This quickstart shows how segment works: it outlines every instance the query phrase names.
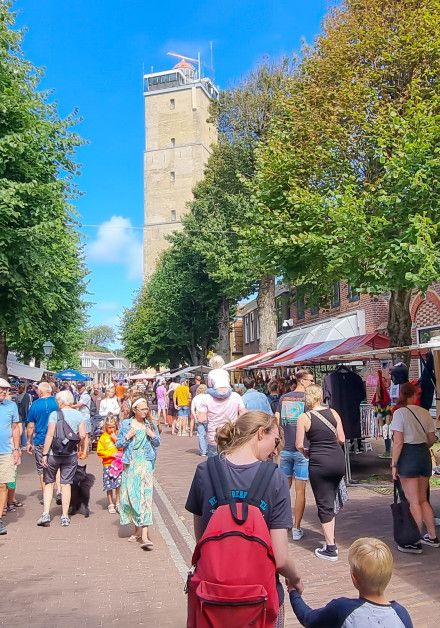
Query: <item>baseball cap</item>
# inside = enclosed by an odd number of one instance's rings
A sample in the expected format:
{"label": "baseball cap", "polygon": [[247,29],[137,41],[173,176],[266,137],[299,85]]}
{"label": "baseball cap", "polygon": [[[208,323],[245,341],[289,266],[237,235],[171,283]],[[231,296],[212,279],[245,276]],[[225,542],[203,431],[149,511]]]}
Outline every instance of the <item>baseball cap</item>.
{"label": "baseball cap", "polygon": [[2,378],[0,378],[0,388],[11,388],[10,383],[6,380]]}

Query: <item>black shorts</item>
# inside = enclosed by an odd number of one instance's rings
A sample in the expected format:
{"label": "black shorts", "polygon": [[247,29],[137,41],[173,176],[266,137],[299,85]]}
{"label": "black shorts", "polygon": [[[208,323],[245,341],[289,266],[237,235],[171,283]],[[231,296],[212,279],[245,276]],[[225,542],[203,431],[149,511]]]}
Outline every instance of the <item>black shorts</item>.
{"label": "black shorts", "polygon": [[43,469],[43,480],[45,484],[55,483],[57,471],[60,470],[60,484],[72,484],[78,464],[78,458],[76,454],[68,456],[57,456],[49,455],[47,460],[48,464],[48,467]]}
{"label": "black shorts", "polygon": [[400,456],[397,463],[397,471],[400,476],[405,478],[427,477],[431,477],[432,473],[432,464],[430,452],[426,443],[416,444],[412,444],[404,443]]}

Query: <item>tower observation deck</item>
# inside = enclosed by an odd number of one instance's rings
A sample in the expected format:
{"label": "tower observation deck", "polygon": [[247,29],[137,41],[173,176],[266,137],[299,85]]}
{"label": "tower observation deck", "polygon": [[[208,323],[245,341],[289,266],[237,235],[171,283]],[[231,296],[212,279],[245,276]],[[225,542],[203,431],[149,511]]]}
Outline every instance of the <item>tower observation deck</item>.
{"label": "tower observation deck", "polygon": [[202,78],[194,66],[182,57],[173,69],[144,75],[145,124],[146,138],[144,161],[144,276],[148,278],[154,271],[160,254],[170,245],[164,236],[181,228],[181,218],[187,211],[187,204],[192,198],[192,189],[203,176],[204,168],[211,151],[211,145],[217,141],[217,132],[215,126],[209,122],[209,108],[211,101],[218,98],[218,90],[209,78]]}

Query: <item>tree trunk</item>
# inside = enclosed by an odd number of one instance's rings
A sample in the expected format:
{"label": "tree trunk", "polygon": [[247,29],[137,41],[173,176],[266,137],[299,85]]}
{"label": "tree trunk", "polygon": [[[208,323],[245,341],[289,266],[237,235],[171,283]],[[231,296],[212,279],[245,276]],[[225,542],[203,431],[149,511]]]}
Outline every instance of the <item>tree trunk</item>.
{"label": "tree trunk", "polygon": [[35,367],[40,368],[41,366],[41,358],[35,358]]}
{"label": "tree trunk", "polygon": [[[410,303],[412,294],[412,290],[408,289],[401,289],[397,290],[392,290],[389,305],[388,323],[387,328],[390,340],[390,346],[395,347],[412,345],[412,337],[411,332],[412,324],[410,312]],[[393,364],[401,361],[406,363],[409,368],[410,356],[408,352],[398,352],[392,354]]]}
{"label": "tree trunk", "polygon": [[270,275],[264,277],[260,280],[259,291],[257,302],[258,306],[259,326],[260,330],[259,349],[260,352],[265,352],[273,350],[277,348],[277,330],[276,317],[275,294],[275,277]]}
{"label": "tree trunk", "polygon": [[228,299],[223,296],[219,304],[218,315],[218,330],[219,334],[218,347],[218,354],[222,356],[226,363],[230,361],[230,303]]}
{"label": "tree trunk", "polygon": [[8,350],[6,338],[6,334],[4,332],[0,332],[0,377],[7,380],[7,360]]}

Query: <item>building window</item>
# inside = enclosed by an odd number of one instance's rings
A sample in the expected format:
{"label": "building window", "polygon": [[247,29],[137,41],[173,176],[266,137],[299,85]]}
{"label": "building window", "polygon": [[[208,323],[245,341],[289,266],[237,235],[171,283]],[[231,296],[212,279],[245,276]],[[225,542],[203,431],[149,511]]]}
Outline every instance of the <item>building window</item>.
{"label": "building window", "polygon": [[276,304],[277,326],[277,331],[280,333],[283,329],[283,322],[290,319],[290,294],[282,294],[276,298]]}
{"label": "building window", "polygon": [[338,281],[333,284],[333,288],[331,302],[331,308],[339,308],[340,306],[340,282]]}
{"label": "building window", "polygon": [[173,98],[171,99],[170,100],[170,109],[174,110],[175,108],[175,99]]}
{"label": "building window", "polygon": [[171,139],[171,146],[174,147],[175,147],[176,141],[174,137],[172,138]]}
{"label": "building window", "polygon": [[249,316],[245,316],[244,319],[244,340],[245,344],[248,344],[249,342]]}
{"label": "building window", "polygon": [[89,357],[82,357],[81,359],[81,363],[82,367],[91,367],[91,358]]}
{"label": "building window", "polygon": [[305,305],[304,292],[302,288],[297,288],[296,293],[296,301],[297,319],[302,321],[305,317]]}
{"label": "building window", "polygon": [[252,343],[255,339],[255,313],[251,312],[249,316],[249,339]]}
{"label": "building window", "polygon": [[177,219],[176,210],[171,210],[171,220],[172,222],[176,222]]}
{"label": "building window", "polygon": [[347,293],[348,299],[350,302],[354,302],[359,301],[360,297],[360,295],[351,284],[348,284],[347,289]]}
{"label": "building window", "polygon": [[418,343],[426,343],[430,342],[434,338],[440,337],[440,326],[434,326],[432,327],[428,327],[417,330],[418,338]]}
{"label": "building window", "polygon": [[258,313],[257,311],[256,322],[256,339],[259,340],[260,338],[260,318]]}
{"label": "building window", "polygon": [[176,172],[172,171],[170,173],[170,179],[173,184],[175,181],[175,173]]}
{"label": "building window", "polygon": [[107,366],[106,360],[104,360],[100,359],[99,362],[99,368],[101,369],[105,369]]}

